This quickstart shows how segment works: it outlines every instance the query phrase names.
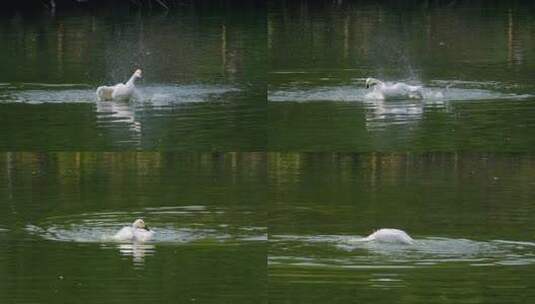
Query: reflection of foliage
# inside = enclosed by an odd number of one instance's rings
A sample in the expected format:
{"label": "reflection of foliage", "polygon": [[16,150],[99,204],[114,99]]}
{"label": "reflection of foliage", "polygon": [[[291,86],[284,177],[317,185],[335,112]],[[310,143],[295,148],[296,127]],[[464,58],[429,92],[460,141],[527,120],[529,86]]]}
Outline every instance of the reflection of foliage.
{"label": "reflection of foliage", "polygon": [[[352,77],[364,66],[372,67],[375,75],[382,78],[395,77],[425,78],[434,77],[433,73],[447,74],[446,79],[458,77],[461,68],[465,74],[468,65],[499,64],[506,68],[510,63],[521,64],[528,70],[526,64],[533,65],[525,58],[533,58],[535,48],[531,33],[533,22],[525,12],[533,8],[533,3],[524,2],[516,4],[506,2],[468,1],[443,2],[419,1],[374,2],[369,3],[345,1],[319,2],[314,1],[282,1],[272,5],[268,19],[268,27],[271,67],[275,70],[310,69],[312,64],[314,69],[357,68]],[[482,79],[476,70],[473,75],[462,75],[474,79]],[[506,77],[499,67],[493,77]]]}
{"label": "reflection of foliage", "polygon": [[90,83],[94,84],[106,81],[116,82],[125,80],[137,66],[146,69],[147,82],[215,82],[225,78],[242,77],[255,80],[263,78],[265,73],[265,47],[261,42],[265,40],[264,12],[251,3],[237,9],[231,4],[210,4],[194,1],[185,3],[166,13],[155,11],[153,16],[134,10],[129,10],[129,1],[115,1],[120,3],[108,3],[90,10],[76,10],[76,14],[58,14],[52,17],[45,12],[37,16],[16,13],[0,21],[0,44],[7,46],[0,50],[0,65],[11,72],[2,74],[2,81]]}
{"label": "reflection of foliage", "polygon": [[89,152],[77,153],[67,152],[63,153],[3,153],[4,164],[0,169],[0,178],[8,187],[3,189],[3,197],[10,197],[16,208],[25,208],[26,205],[41,206],[35,216],[42,217],[60,207],[63,212],[79,213],[81,211],[142,208],[146,206],[162,206],[223,204],[227,206],[263,206],[265,198],[264,189],[266,156],[262,153],[172,153],[132,152],[110,153]]}
{"label": "reflection of foliage", "polygon": [[[144,79],[140,86],[162,84],[230,84],[240,91],[227,94],[218,101],[173,107],[164,117],[148,106],[140,113],[124,117],[144,126],[136,134],[118,124],[101,124],[92,104],[48,104],[31,107],[21,104],[3,105],[4,109],[0,115],[4,131],[4,151],[21,150],[96,150],[107,150],[147,148],[211,151],[260,150],[265,144],[265,78],[266,64],[265,33],[265,8],[256,1],[246,1],[235,4],[231,1],[219,2],[187,1],[167,12],[130,9],[128,3],[137,1],[94,1],[100,4],[91,9],[58,9],[55,16],[46,11],[17,10],[2,12],[0,23],[0,62],[3,72],[0,76],[0,82],[58,83],[63,84],[82,83],[94,88],[98,85],[125,81],[138,66],[144,69]],[[0,92],[0,100],[9,97]],[[24,117],[25,124],[22,128],[20,117]]]}
{"label": "reflection of foliage", "polygon": [[[401,227],[411,231],[434,230],[444,232],[462,225],[471,225],[470,234],[481,237],[480,233],[506,234],[508,229],[515,229],[516,236],[522,230],[527,239],[534,211],[532,207],[532,182],[535,178],[535,163],[532,155],[513,155],[470,153],[377,153],[363,154],[341,153],[269,153],[269,175],[272,186],[270,190],[274,198],[271,211],[279,229],[296,229],[306,231],[320,225],[331,227],[336,234],[351,228],[347,233],[359,231],[363,234],[374,228],[387,227]],[[496,227],[495,222],[506,221],[505,227]]]}

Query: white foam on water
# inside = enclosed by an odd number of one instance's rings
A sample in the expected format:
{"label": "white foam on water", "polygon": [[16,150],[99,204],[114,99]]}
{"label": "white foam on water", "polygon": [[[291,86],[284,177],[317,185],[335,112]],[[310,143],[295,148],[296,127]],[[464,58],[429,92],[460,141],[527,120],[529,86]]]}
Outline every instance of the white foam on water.
{"label": "white foam on water", "polygon": [[182,244],[202,241],[215,242],[237,242],[245,240],[255,240],[265,238],[266,228],[237,223],[221,210],[216,208],[211,209],[203,206],[186,206],[182,207],[175,207],[149,208],[136,212],[117,212],[87,213],[70,216],[49,217],[37,224],[26,225],[25,229],[28,233],[48,240],[69,242],[92,243],[116,243],[113,237],[123,226],[129,226],[135,218],[144,218],[150,229],[154,231],[154,237],[148,242],[155,244]]}
{"label": "white foam on water", "polygon": [[[433,102],[492,100],[523,99],[534,97],[530,94],[524,94],[508,93],[503,91],[510,89],[510,86],[500,86],[493,82],[489,83],[485,83],[469,82],[470,85],[466,85],[466,82],[452,81],[432,81],[429,86],[423,85],[422,93],[423,97],[422,103]],[[290,87],[282,89],[273,89],[268,91],[268,100],[271,102],[305,102],[324,101],[347,102],[361,102],[365,103],[377,101],[373,94],[370,94],[371,89],[366,89],[362,83],[352,85],[332,86],[310,87],[308,88]],[[415,85],[422,85],[417,83],[411,83]],[[479,87],[475,86],[479,83]]]}
{"label": "white foam on water", "polygon": [[137,87],[137,99],[130,102],[97,102],[96,92],[95,94],[96,87],[80,84],[55,84],[33,83],[31,84],[5,86],[0,86],[0,102],[9,103],[43,104],[46,103],[95,103],[99,104],[110,103],[120,104],[143,103],[147,103],[157,106],[164,106],[183,103],[191,103],[216,101],[223,95],[227,93],[240,91],[238,88],[227,85],[210,85],[206,84],[186,85],[160,84],[155,84]]}
{"label": "white foam on water", "polygon": [[455,263],[473,266],[524,265],[535,264],[535,242],[521,242],[492,240],[488,241],[435,237],[414,238],[415,242],[412,245],[369,241],[362,241],[363,236],[339,235],[270,235],[271,254],[269,261],[277,265],[302,266],[306,264],[331,268],[347,269],[365,267],[388,268],[394,266],[419,267],[430,267],[446,263],[450,264]]}

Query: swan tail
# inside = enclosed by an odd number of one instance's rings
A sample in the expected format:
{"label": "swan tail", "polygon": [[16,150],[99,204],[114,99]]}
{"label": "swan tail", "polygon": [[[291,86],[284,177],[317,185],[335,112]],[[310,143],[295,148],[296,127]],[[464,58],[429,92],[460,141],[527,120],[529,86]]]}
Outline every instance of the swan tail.
{"label": "swan tail", "polygon": [[114,89],[114,87],[106,86],[101,86],[97,88],[96,94],[99,101],[113,100],[112,96]]}

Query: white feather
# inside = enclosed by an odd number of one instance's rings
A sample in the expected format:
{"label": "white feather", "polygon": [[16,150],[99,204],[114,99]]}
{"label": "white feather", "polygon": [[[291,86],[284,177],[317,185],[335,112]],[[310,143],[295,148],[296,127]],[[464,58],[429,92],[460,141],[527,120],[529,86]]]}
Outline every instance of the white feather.
{"label": "white feather", "polygon": [[407,233],[401,230],[397,229],[384,228],[376,231],[365,238],[361,239],[363,241],[372,241],[389,243],[412,244],[414,241]]}
{"label": "white feather", "polygon": [[96,91],[96,94],[99,101],[126,101],[136,96],[137,93],[135,85],[136,80],[142,77],[142,71],[138,68],[133,74],[129,80],[125,84],[119,83],[114,86],[99,86]]}
{"label": "white feather", "polygon": [[113,237],[114,240],[122,242],[127,241],[141,242],[145,242],[151,240],[154,234],[154,231],[149,230],[142,219],[138,219],[130,226],[124,227],[119,230]]}
{"label": "white feather", "polygon": [[397,83],[386,83],[374,78],[366,78],[366,87],[368,88],[372,87],[372,91],[366,95],[367,98],[374,99],[386,100],[399,99],[423,99],[422,87],[409,85],[401,82]]}

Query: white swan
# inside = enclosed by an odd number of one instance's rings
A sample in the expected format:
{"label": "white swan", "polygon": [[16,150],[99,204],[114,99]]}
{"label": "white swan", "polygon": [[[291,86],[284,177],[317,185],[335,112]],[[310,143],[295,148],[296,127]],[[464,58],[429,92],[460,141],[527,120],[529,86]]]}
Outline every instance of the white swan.
{"label": "white swan", "polygon": [[128,241],[145,242],[150,240],[153,236],[154,232],[149,229],[149,228],[142,219],[136,219],[131,227],[124,227],[116,233],[113,237],[114,240],[119,241]]}
{"label": "white swan", "polygon": [[414,241],[407,233],[398,229],[394,229],[384,228],[378,230],[366,237],[361,239],[361,241],[372,241],[389,243],[412,244]]}
{"label": "white swan", "polygon": [[97,88],[96,93],[97,97],[99,101],[107,101],[111,100],[118,101],[125,101],[130,99],[136,94],[135,81],[142,77],[142,69],[137,69],[130,78],[125,84],[121,83],[117,84],[114,86],[101,86]]}
{"label": "white swan", "polygon": [[378,99],[382,100],[393,99],[423,99],[422,88],[421,86],[414,86],[408,85],[404,83],[386,83],[374,78],[366,78],[366,89],[373,87],[373,91],[367,94],[366,97],[372,99]]}

